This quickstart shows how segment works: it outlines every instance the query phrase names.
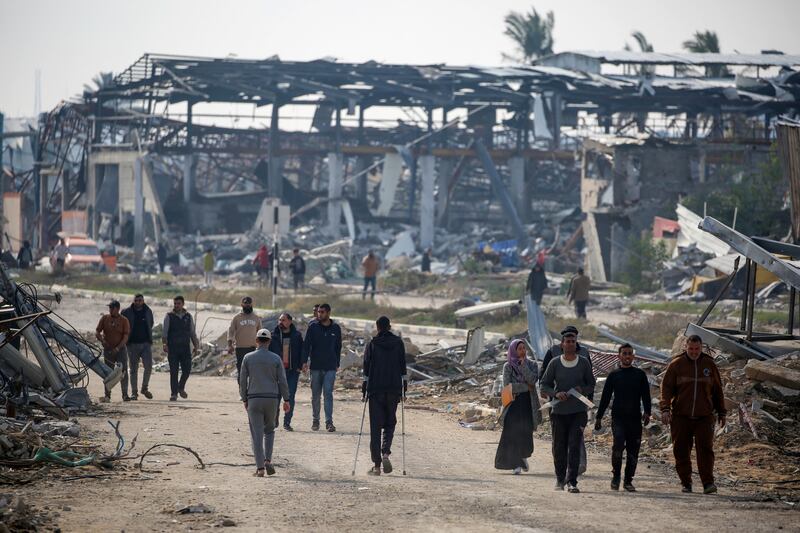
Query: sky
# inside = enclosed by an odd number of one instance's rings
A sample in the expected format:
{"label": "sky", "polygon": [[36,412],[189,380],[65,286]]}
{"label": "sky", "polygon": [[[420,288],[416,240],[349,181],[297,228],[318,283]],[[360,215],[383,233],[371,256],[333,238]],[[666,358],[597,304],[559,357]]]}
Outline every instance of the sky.
{"label": "sky", "polygon": [[542,14],[552,9],[555,15],[554,50],[621,50],[634,30],[642,31],[658,52],[681,52],[681,43],[698,30],[716,30],[723,52],[758,52],[765,48],[800,54],[800,35],[795,28],[800,16],[800,1],[794,0],[616,0],[407,0],[398,3],[381,0],[224,0],[0,0],[0,111],[11,117],[33,115],[35,70],[40,69],[42,110],[46,110],[79,93],[98,71],[122,72],[145,52],[223,57],[232,54],[240,58],[257,59],[277,55],[286,60],[308,60],[329,57],[355,62],[370,60],[400,63],[470,65],[503,65],[502,53],[514,53],[514,45],[503,33],[505,16],[510,10],[527,11],[533,6]]}

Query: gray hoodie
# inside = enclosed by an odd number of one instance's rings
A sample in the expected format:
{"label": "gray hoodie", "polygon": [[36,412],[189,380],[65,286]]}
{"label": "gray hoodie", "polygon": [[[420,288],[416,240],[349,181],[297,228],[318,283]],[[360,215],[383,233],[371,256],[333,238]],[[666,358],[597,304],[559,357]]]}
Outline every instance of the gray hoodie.
{"label": "gray hoodie", "polygon": [[282,398],[288,402],[289,396],[287,380],[281,357],[270,351],[264,346],[246,354],[243,359],[239,378],[240,394],[242,399],[259,398]]}

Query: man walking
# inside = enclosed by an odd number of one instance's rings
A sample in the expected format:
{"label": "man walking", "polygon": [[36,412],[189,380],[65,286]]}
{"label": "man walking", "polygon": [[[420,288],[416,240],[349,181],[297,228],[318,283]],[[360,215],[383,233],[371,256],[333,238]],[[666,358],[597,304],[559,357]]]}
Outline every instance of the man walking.
{"label": "man walking", "polygon": [[27,239],[23,243],[23,244],[18,253],[17,257],[18,267],[21,269],[26,270],[32,267],[34,262],[33,255],[30,243]]}
{"label": "man walking", "polygon": [[[558,358],[565,352],[565,346],[574,344],[576,353],[581,357],[586,359],[591,364],[591,357],[589,351],[577,341],[579,333],[578,329],[574,325],[569,325],[561,331],[562,340],[560,344],[551,347],[546,353],[542,363],[540,383],[548,366],[554,357]],[[580,458],[578,474],[581,475],[587,470],[587,456],[584,435],[581,431],[580,438]],[[586,396],[590,401],[594,401],[594,389]]]}
{"label": "man walking", "polygon": [[552,448],[556,478],[556,490],[563,490],[566,482],[570,493],[578,493],[577,480],[579,473],[581,437],[588,419],[587,414],[588,407],[580,397],[592,394],[595,384],[591,363],[585,357],[579,357],[575,350],[576,343],[574,338],[566,342],[562,339],[563,354],[550,362],[544,373],[541,390],[555,400],[551,409]]}
{"label": "man walking", "polygon": [[[112,299],[108,305],[109,313],[102,316],[96,328],[96,337],[103,347],[104,362],[110,367],[121,366],[122,370],[121,388],[123,401],[130,401],[128,394],[128,376],[126,344],[130,334],[130,325],[127,319],[120,314],[120,302]],[[102,402],[109,402],[111,397],[110,389],[106,388]]]}
{"label": "man walking", "polygon": [[613,440],[611,461],[612,465],[612,473],[611,490],[619,490],[623,450],[627,453],[623,488],[631,493],[636,490],[632,482],[637,467],[642,435],[642,427],[649,422],[651,414],[650,386],[645,372],[633,366],[634,348],[627,342],[618,348],[619,367],[609,374],[604,386],[599,407],[596,415],[595,430],[601,430],[601,421],[613,395],[612,416],[612,430]]}
{"label": "man walking", "polygon": [[167,250],[163,242],[160,242],[158,245],[156,254],[157,256],[157,260],[160,273],[164,273],[167,259]]}
{"label": "man walking", "polygon": [[330,317],[331,306],[325,302],[319,306],[317,313],[318,319],[309,323],[304,342],[303,353],[303,364],[309,363],[311,374],[312,402],[312,430],[317,431],[320,426],[320,397],[324,392],[324,409],[327,432],[336,432],[333,422],[333,390],[337,371],[340,365],[342,342],[341,328]]}
{"label": "man walking", "polygon": [[306,265],[304,260],[300,254],[299,248],[294,248],[293,252],[293,256],[289,263],[289,267],[293,277],[293,281],[294,291],[297,293],[298,287],[303,288],[305,281]]}
{"label": "man walking", "polygon": [[256,343],[256,333],[261,327],[261,318],[253,311],[253,299],[249,296],[244,296],[241,301],[242,311],[233,317],[228,330],[227,339],[228,353],[232,355],[235,351],[236,359],[237,376],[240,376],[242,361],[245,355],[255,349]]}
{"label": "man walking", "polygon": [[[191,314],[185,310],[185,301],[183,296],[179,295],[173,299],[173,310],[165,316],[163,323],[162,347],[167,354],[170,372],[170,382],[171,392],[170,401],[176,401],[178,393],[183,399],[188,397],[185,388],[191,371],[192,355],[198,354],[199,342],[195,332],[195,326]],[[190,350],[190,341],[195,350]],[[180,368],[180,379],[178,374]]]}
{"label": "man walking", "polygon": [[240,394],[248,415],[253,449],[257,470],[255,476],[263,477],[265,468],[268,475],[275,475],[275,470],[272,461],[276,415],[280,399],[284,400],[283,409],[287,413],[290,407],[287,380],[281,358],[276,354],[268,350],[271,335],[269,329],[260,329],[256,335],[257,349],[247,354],[242,361],[242,372],[239,382]]}
{"label": "man walking", "polygon": [[300,371],[307,372],[307,365],[303,365],[303,341],[302,336],[293,323],[293,317],[285,311],[280,316],[269,346],[270,351],[280,356],[288,384],[288,399],[290,407],[284,416],[283,428],[287,431],[292,431],[291,422],[294,413],[295,399],[299,379]]}
{"label": "man walking", "polygon": [[568,294],[568,301],[574,303],[576,315],[577,317],[586,319],[586,306],[589,299],[589,290],[591,283],[590,278],[584,274],[584,268],[579,268],[576,275],[571,279]]}
{"label": "man walking", "polygon": [[431,248],[427,248],[424,253],[421,260],[421,273],[431,273],[431,256],[432,252]]}
{"label": "man walking", "polygon": [[152,330],[154,322],[153,314],[150,308],[146,305],[142,294],[136,294],[132,304],[121,313],[128,320],[131,330],[127,343],[127,349],[129,360],[129,373],[131,388],[131,400],[138,400],[138,366],[141,359],[144,369],[141,392],[148,399],[152,399],[153,396],[148,387],[153,365],[152,354]]}
{"label": "man walking", "polygon": [[376,320],[377,334],[365,348],[363,367],[364,380],[362,384],[362,401],[369,401],[370,437],[370,446],[371,456],[374,466],[367,473],[371,475],[380,475],[382,466],[384,474],[393,471],[390,459],[392,441],[397,421],[396,412],[398,403],[403,399],[407,387],[405,350],[403,341],[390,331],[390,321],[388,317],[382,316]]}
{"label": "man walking", "polygon": [[374,300],[376,289],[376,283],[377,273],[379,269],[379,262],[376,256],[372,250],[369,250],[368,254],[363,258],[361,263],[364,273],[364,286],[362,292],[362,300],[366,298],[367,287],[371,284],[371,299]]}
{"label": "man walking", "polygon": [[260,285],[269,285],[270,281],[269,271],[270,265],[270,253],[266,245],[262,244],[257,253],[253,261],[256,270]]}
{"label": "man walking", "polygon": [[715,458],[713,447],[715,419],[722,428],[725,424],[727,412],[725,408],[722,384],[719,371],[712,357],[704,352],[702,340],[698,335],[693,335],[688,338],[685,351],[675,357],[668,365],[662,380],[660,405],[662,422],[670,426],[677,472],[681,482],[683,492],[692,492],[692,478],[691,449],[695,447],[698,469],[705,495],[717,492],[713,472]]}
{"label": "man walking", "polygon": [[530,294],[531,298],[537,305],[541,306],[543,295],[547,287],[547,279],[543,265],[537,262],[534,266],[529,274],[526,285],[526,291]]}

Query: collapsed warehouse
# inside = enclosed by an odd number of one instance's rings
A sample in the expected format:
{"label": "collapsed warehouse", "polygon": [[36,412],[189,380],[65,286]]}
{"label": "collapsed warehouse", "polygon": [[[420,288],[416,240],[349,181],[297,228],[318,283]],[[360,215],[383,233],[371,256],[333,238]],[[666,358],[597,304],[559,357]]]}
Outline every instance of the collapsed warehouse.
{"label": "collapsed warehouse", "polygon": [[[131,247],[139,260],[147,243],[165,241],[165,235],[208,234],[272,233],[271,206],[288,205],[292,228],[309,223],[331,243],[341,237],[359,241],[379,224],[410,229],[416,254],[470,227],[524,251],[539,237],[542,247],[558,250],[586,242],[588,270],[596,280],[619,280],[619,242],[650,227],[653,215],[697,189],[730,179],[737,169],[755,165],[769,149],[775,120],[781,115],[797,115],[800,83],[798,56],[769,53],[754,55],[566,52],[543,58],[534,65],[490,68],[432,65],[351,64],[328,60],[303,62],[189,57],[146,54],[113,79],[40,117],[39,127],[4,134],[6,141],[16,141],[4,158],[4,208],[8,249],[15,250],[24,236],[32,236],[34,248],[46,253],[60,233],[86,233],[97,241]],[[737,72],[736,77],[712,78],[694,70],[718,64]],[[583,214],[562,229],[554,228],[579,204]]]}

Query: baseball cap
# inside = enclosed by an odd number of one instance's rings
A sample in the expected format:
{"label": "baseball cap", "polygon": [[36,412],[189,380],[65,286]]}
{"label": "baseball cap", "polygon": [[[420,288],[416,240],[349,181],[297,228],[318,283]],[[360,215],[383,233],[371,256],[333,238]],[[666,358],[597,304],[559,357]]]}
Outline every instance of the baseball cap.
{"label": "baseball cap", "polygon": [[269,329],[263,328],[257,331],[256,338],[261,339],[271,339],[271,333]]}
{"label": "baseball cap", "polygon": [[113,299],[109,302],[108,307],[115,307],[119,308],[121,305],[119,301],[115,299]]}

